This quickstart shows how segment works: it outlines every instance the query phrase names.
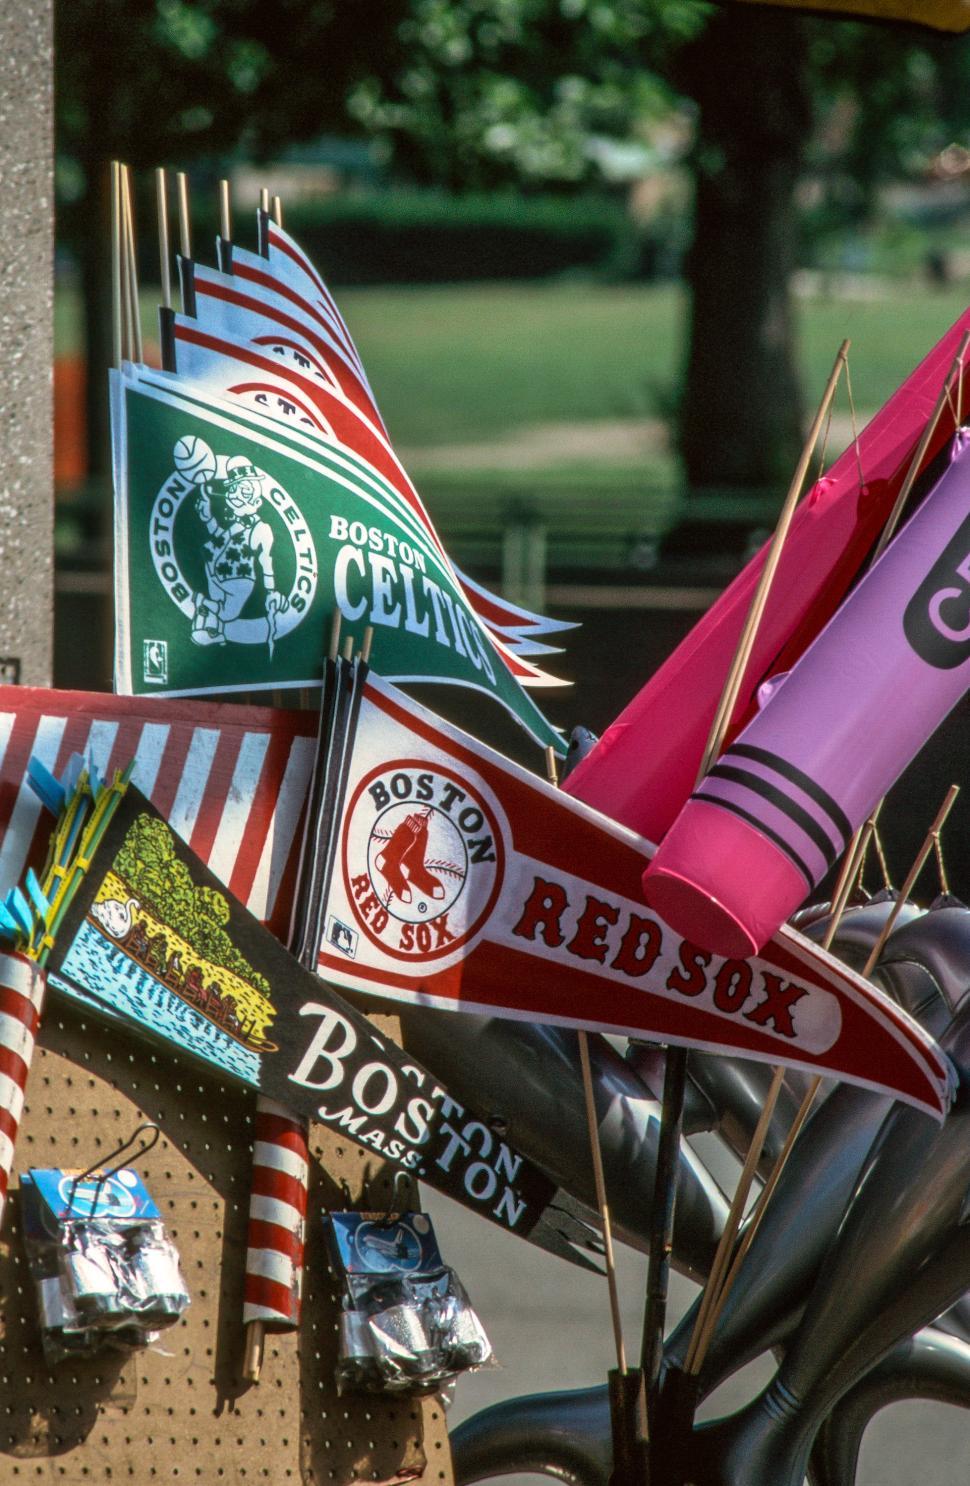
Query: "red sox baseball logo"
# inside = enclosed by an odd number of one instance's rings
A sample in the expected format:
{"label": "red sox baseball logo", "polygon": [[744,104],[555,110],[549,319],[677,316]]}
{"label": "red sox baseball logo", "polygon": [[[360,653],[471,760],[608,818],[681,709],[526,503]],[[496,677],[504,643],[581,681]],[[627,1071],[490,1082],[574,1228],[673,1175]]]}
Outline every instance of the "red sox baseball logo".
{"label": "red sox baseball logo", "polygon": [[441,765],[403,759],[370,771],[356,788],[345,817],[342,854],[345,887],[354,915],[368,938],[393,958],[427,961],[451,954],[476,936],[493,909],[500,890],[504,864],[504,842],[494,808],[468,779]]}

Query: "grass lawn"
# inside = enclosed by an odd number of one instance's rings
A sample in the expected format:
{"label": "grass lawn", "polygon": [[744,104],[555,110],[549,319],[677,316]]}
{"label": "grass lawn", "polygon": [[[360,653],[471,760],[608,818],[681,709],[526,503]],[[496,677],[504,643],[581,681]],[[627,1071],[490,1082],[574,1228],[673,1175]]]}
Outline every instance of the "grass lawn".
{"label": "grass lawn", "polygon": [[[339,298],[392,434],[402,444],[437,444],[499,437],[512,426],[596,418],[636,418],[663,414],[670,406],[682,362],[685,298],[675,285],[629,285],[613,288],[584,284],[500,285],[345,291]],[[857,410],[876,410],[967,305],[967,290],[917,293],[900,283],[882,299],[810,299],[799,304],[802,373],[807,405],[817,400],[843,338],[851,336],[850,367]],[[731,375],[731,355],[725,347],[725,376]]]}
{"label": "grass lawn", "polygon": [[[606,424],[668,416],[682,359],[685,300],[680,287],[549,282],[345,290],[338,297],[391,433],[457,560],[472,565],[496,562],[503,528],[513,513],[546,522],[556,566],[622,566],[639,539],[661,533],[677,515],[678,471],[659,426],[648,450],[616,450]],[[837,348],[845,335],[851,338],[850,366],[854,399],[861,421],[886,398],[967,304],[960,289],[933,292],[889,283],[877,297],[811,298],[799,302],[800,348],[806,410],[811,410],[825,383]],[[543,424],[546,453],[538,465],[490,456],[486,447]],[[594,450],[578,460],[574,449],[558,446],[556,425],[572,425],[604,421],[604,434]],[[57,298],[55,333],[59,352],[75,350],[79,341],[77,301],[64,293]],[[431,453],[447,445],[479,445],[466,467],[458,450],[442,464]],[[145,339],[154,339],[156,293],[142,296]],[[843,380],[835,411],[849,412]],[[731,376],[731,347],[724,347],[724,376]]]}
{"label": "grass lawn", "polygon": [[[810,299],[800,302],[801,363],[803,371],[806,407],[817,403],[841,340],[848,336],[852,342],[849,355],[852,388],[856,409],[871,413],[880,406],[970,303],[970,285],[933,291],[901,281],[880,297],[860,299]],[[840,387],[836,407],[848,408],[844,387]]]}
{"label": "grass lawn", "polygon": [[[671,405],[681,365],[685,302],[678,286],[606,286],[542,284],[355,290],[340,295],[343,311],[357,342],[393,437],[405,446],[497,438],[510,428],[527,423],[665,415]],[[856,408],[869,411],[878,407],[967,305],[967,291],[917,292],[902,284],[878,299],[812,299],[800,302],[800,354],[807,407],[821,394],[841,339],[851,337],[850,366]],[[725,349],[725,375],[730,376],[730,348]]]}
{"label": "grass lawn", "polygon": [[[670,408],[682,358],[684,298],[678,286],[627,285],[614,287],[575,282],[354,289],[341,292],[338,299],[357,342],[394,441],[403,447],[490,441],[528,424],[664,416]],[[919,291],[902,282],[877,298],[809,299],[800,303],[800,353],[807,406],[820,394],[841,338],[852,337],[850,360],[854,398],[858,410],[876,409],[967,304],[967,290]],[[76,298],[65,292],[57,298],[55,332],[58,352],[75,351],[80,341]],[[142,296],[145,338],[154,339],[154,292]],[[730,347],[725,347],[725,376],[730,376]]]}
{"label": "grass lawn", "polygon": [[549,284],[510,284],[347,291],[340,300],[393,437],[409,446],[494,439],[515,425],[586,419],[635,418],[654,415],[668,404],[677,376],[684,299],[677,286],[606,286]]}

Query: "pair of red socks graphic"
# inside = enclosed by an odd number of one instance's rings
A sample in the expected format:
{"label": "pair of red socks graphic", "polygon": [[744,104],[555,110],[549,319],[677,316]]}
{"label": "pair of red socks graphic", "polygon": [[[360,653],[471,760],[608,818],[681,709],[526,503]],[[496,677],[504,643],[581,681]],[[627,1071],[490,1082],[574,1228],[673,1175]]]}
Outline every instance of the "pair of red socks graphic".
{"label": "pair of red socks graphic", "polygon": [[412,899],[411,885],[418,892],[436,900],[444,898],[444,889],[439,879],[427,870],[425,862],[428,845],[428,814],[411,813],[396,827],[387,844],[375,857],[375,864],[385,878],[392,892],[402,903],[410,903]]}

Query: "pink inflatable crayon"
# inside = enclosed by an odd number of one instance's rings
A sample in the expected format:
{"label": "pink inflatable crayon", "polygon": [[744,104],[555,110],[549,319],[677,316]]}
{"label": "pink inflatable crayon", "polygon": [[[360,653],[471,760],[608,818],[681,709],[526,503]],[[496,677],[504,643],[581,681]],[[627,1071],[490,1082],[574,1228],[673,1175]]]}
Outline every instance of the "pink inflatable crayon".
{"label": "pink inflatable crayon", "polygon": [[950,465],[918,510],[788,675],[769,694],[762,709],[721,756],[685,804],[644,875],[643,890],[649,905],[679,932],[703,948],[732,958],[756,954],[843,853],[852,834],[970,686],[970,432],[955,438]]}
{"label": "pink inflatable crayon", "polygon": [[[845,599],[892,508],[965,331],[970,330],[970,312],[965,312],[917,367],[799,505],[790,529],[731,722],[732,740],[754,715],[754,694],[763,679],[791,669]],[[748,564],[564,780],[565,791],[654,842],[661,841],[690,796],[720,697],[766,557],[767,544]],[[948,409],[936,425],[923,468],[943,450],[954,429]],[[955,405],[970,406],[970,356],[952,391]]]}

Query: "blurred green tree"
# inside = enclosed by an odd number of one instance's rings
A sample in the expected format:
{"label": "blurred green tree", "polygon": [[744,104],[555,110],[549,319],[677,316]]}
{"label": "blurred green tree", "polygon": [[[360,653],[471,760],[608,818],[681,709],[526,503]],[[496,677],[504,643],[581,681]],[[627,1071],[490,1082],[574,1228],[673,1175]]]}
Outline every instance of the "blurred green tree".
{"label": "blurred green tree", "polygon": [[601,181],[604,142],[627,142],[675,107],[694,116],[694,140],[688,160],[695,186],[693,243],[686,262],[690,311],[679,442],[690,487],[775,487],[792,469],[800,439],[801,414],[789,286],[797,245],[796,191],[807,158],[823,174],[840,210],[863,214],[878,182],[960,137],[970,119],[970,56],[956,41],[909,28],[801,17],[798,13],[693,0],[415,0],[111,0],[72,0],[57,7],[58,148],[62,236],[78,253],[86,312],[91,460],[103,468],[108,449],[103,369],[108,363],[107,160],[119,156],[138,166],[189,161],[239,147],[258,158],[282,144],[354,127],[385,140],[399,171],[442,187],[582,189]]}
{"label": "blurred green tree", "polygon": [[799,15],[796,11],[682,0],[643,5],[640,0],[413,0],[398,33],[408,42],[406,65],[396,74],[375,75],[350,94],[351,112],[393,142],[395,157],[418,178],[447,185],[584,187],[597,177],[603,139],[625,140],[676,106],[693,105],[693,141],[687,160],[694,183],[693,234],[684,270],[691,294],[678,434],[689,488],[774,488],[791,474],[801,442],[802,414],[790,286],[800,238],[795,197],[807,162],[823,175],[836,217],[864,217],[882,180],[919,169],[970,124],[970,49],[953,38],[910,27]]}
{"label": "blurred green tree", "polygon": [[105,371],[110,363],[109,162],[118,157],[140,170],[169,162],[178,169],[243,148],[259,159],[285,142],[313,137],[327,128],[346,129],[345,95],[378,67],[395,70],[404,60],[396,28],[407,12],[407,0],[271,0],[66,0],[55,7],[56,135],[59,239],[76,255],[80,274],[88,365],[87,408],[89,463],[93,474],[107,469],[109,445]]}
{"label": "blurred green tree", "polygon": [[794,309],[790,289],[798,249],[795,194],[814,117],[807,24],[796,14],[739,7],[718,12],[676,58],[677,81],[698,106],[692,161],[695,221],[684,273],[690,289],[686,360],[679,426],[679,444],[689,489],[785,487],[796,462],[802,439],[801,391],[796,367]]}

